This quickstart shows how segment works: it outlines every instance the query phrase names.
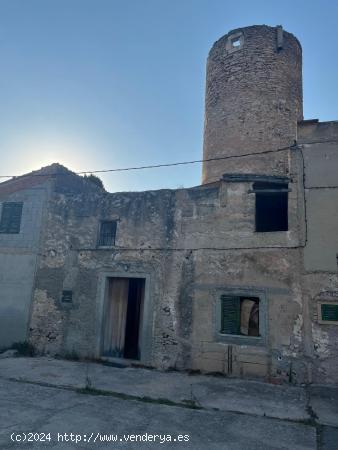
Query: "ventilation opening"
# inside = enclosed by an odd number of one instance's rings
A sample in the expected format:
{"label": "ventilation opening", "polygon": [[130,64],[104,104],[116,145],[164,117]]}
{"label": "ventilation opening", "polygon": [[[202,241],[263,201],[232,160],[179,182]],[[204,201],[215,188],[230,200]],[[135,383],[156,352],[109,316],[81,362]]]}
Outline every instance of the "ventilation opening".
{"label": "ventilation opening", "polygon": [[108,357],[116,357],[136,360],[140,359],[140,331],[142,322],[142,318],[144,295],[145,279],[139,278],[110,278],[108,284],[108,289],[105,308],[103,331],[103,342],[102,355]]}
{"label": "ventilation opening", "polygon": [[63,290],[62,292],[61,303],[72,303],[73,299],[73,292],[70,290]]}

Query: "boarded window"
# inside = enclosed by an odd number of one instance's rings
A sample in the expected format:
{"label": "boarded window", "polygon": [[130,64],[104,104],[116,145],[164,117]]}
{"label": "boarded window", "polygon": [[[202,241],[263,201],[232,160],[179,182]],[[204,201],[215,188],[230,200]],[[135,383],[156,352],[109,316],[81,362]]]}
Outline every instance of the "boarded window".
{"label": "boarded window", "polygon": [[260,336],[259,331],[259,299],[255,297],[245,297],[221,295],[221,328],[220,333],[233,335],[256,336],[256,337]]}
{"label": "boarded window", "polygon": [[256,195],[256,203],[255,226],[256,232],[263,232],[286,231],[288,230],[288,183],[255,182],[253,187]]}
{"label": "boarded window", "polygon": [[116,221],[102,221],[100,225],[100,229],[98,245],[101,246],[111,246],[115,245],[115,241],[116,231],[117,224]]}
{"label": "boarded window", "polygon": [[0,233],[15,234],[19,233],[20,231],[21,220],[23,203],[21,202],[7,202],[2,204],[2,208],[0,226]]}

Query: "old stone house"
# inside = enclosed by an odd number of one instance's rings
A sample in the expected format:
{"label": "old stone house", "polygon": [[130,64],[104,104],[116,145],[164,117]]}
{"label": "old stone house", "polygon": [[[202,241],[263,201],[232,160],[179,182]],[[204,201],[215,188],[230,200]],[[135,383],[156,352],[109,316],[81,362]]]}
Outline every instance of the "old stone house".
{"label": "old stone house", "polygon": [[201,186],[185,189],[119,193],[110,193],[57,164],[0,184],[1,217],[0,222],[0,346],[5,347],[14,341],[28,339],[42,353],[131,361],[155,367],[197,370],[239,376],[274,378],[294,382],[334,383],[338,381],[338,281],[337,264],[338,242],[338,123],[302,119],[302,65],[301,46],[296,38],[279,27],[252,26],[232,31],[215,43],[209,54],[207,69],[203,177]]}

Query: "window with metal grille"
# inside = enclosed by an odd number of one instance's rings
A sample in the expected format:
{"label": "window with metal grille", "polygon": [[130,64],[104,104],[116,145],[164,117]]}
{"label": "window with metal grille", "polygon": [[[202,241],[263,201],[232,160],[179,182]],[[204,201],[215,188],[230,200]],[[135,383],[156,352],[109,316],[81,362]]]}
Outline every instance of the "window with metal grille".
{"label": "window with metal grille", "polygon": [[11,234],[16,234],[20,233],[21,220],[23,203],[21,202],[6,202],[2,204],[0,227],[0,233]]}
{"label": "window with metal grille", "polygon": [[111,246],[115,245],[115,241],[116,231],[117,224],[116,221],[102,221],[100,224],[100,229],[98,245],[101,246]]}
{"label": "window with metal grille", "polygon": [[286,231],[288,230],[288,183],[255,182],[253,186],[253,191],[256,195],[255,216],[255,228],[256,232],[263,232]]}
{"label": "window with metal grille", "polygon": [[253,336],[260,337],[259,326],[259,298],[255,297],[246,297],[222,295],[221,298],[221,328],[220,333],[223,334],[236,335]]}

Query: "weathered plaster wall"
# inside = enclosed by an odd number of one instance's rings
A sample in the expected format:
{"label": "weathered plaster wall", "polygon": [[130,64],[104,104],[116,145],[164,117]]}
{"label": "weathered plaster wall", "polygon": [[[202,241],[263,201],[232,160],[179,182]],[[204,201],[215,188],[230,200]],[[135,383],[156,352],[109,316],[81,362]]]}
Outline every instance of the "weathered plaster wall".
{"label": "weathered plaster wall", "polygon": [[338,281],[337,268],[338,240],[337,232],[338,226],[338,215],[337,211],[338,199],[338,122],[330,122],[306,121],[300,123],[298,129],[298,141],[304,155],[307,240],[304,252],[304,265],[303,294],[307,312],[305,318],[308,340],[307,344],[308,352],[311,356],[313,371],[313,381],[319,383],[338,383],[338,352],[337,348],[338,334],[338,325],[320,323],[318,315],[318,303],[323,302],[338,302]]}
{"label": "weathered plaster wall", "polygon": [[[266,249],[253,251],[249,250],[196,253],[196,283],[195,288],[193,341],[195,345],[194,352],[194,367],[238,375],[270,376],[285,379],[289,379],[289,370],[293,370],[293,381],[306,379],[307,375],[303,357],[302,325],[299,321],[303,308],[298,275],[301,262],[299,250]],[[261,342],[240,345],[241,340],[251,340],[248,338],[238,337],[221,339],[215,326],[217,309],[215,305],[222,293],[226,293],[229,289],[251,295],[257,295],[266,300],[266,333]]]}
{"label": "weathered plaster wall", "polygon": [[338,189],[325,188],[321,189],[306,189],[308,242],[305,248],[305,268],[309,271],[329,271],[333,272],[337,271],[338,239],[338,207]]}
{"label": "weathered plaster wall", "polygon": [[28,324],[30,313],[33,286],[43,211],[43,207],[47,197],[47,185],[29,187],[29,183],[25,180],[26,186],[20,186],[24,189],[9,189],[7,183],[0,187],[0,215],[3,202],[23,202],[23,206],[20,233],[16,234],[0,234],[0,265],[1,269],[0,280],[0,349],[8,347],[15,342],[21,342],[27,339]]}
{"label": "weathered plaster wall", "polygon": [[[301,48],[296,38],[280,29],[264,26],[253,26],[233,31],[216,42],[209,55],[207,72],[204,158],[232,156],[224,162],[205,162],[203,168],[203,186],[187,189],[111,194],[87,186],[76,176],[56,177],[42,238],[41,255],[37,271],[30,339],[40,351],[55,354],[73,354],[94,358],[100,357],[101,323],[107,276],[130,276],[146,278],[145,309],[141,338],[142,345],[141,362],[157,367],[200,370],[235,375],[268,377],[291,382],[337,382],[338,354],[336,347],[338,326],[320,324],[318,320],[318,302],[338,300],[336,255],[338,218],[336,213],[338,176],[336,170],[337,162],[338,124],[309,121],[298,122],[302,117]],[[287,180],[289,188],[289,230],[285,232],[255,233],[255,194],[251,192],[253,179],[251,175],[276,176]],[[226,336],[219,333],[220,295],[234,294],[260,298],[260,337]],[[112,248],[98,248],[97,240],[100,220],[117,220],[116,242]],[[74,291],[73,303],[65,305],[60,300],[63,289]],[[231,38],[240,39],[239,48],[232,48]]]}
{"label": "weathered plaster wall", "polygon": [[[67,192],[67,185],[63,183],[61,192],[57,189],[50,203],[43,241],[42,255],[37,273],[34,310],[31,325],[31,340],[40,351],[55,354],[77,354],[88,357],[100,357],[98,342],[100,338],[99,317],[102,300],[102,274],[107,273],[123,276],[130,274],[147,277],[151,313],[147,319],[146,345],[148,349],[141,361],[157,367],[187,369],[227,373],[236,375],[289,377],[290,368],[293,363],[294,379],[304,380],[307,376],[302,357],[302,303],[299,293],[300,252],[298,245],[302,238],[299,226],[299,203],[303,199],[298,194],[298,184],[295,179],[290,185],[290,231],[285,233],[255,233],[254,195],[249,193],[253,182],[221,182],[189,189],[151,191],[140,193],[109,194],[100,192],[83,193],[79,190]],[[267,318],[263,340],[257,343],[238,341],[227,342],[218,335],[215,313],[216,305],[222,290],[240,288],[264,296],[262,316]],[[99,221],[110,219],[118,221],[115,247],[107,249],[97,248]],[[62,289],[73,289],[74,299],[72,306],[60,304]]]}
{"label": "weathered plaster wall", "polygon": [[338,383],[338,350],[337,346],[338,334],[338,325],[322,324],[318,322],[318,302],[338,302],[338,273],[311,272],[304,274],[303,290],[304,304],[308,307],[307,315],[308,319],[306,325],[308,328],[307,332],[308,336],[308,354],[311,359],[312,371],[312,381],[315,383]]}
{"label": "weathered plaster wall", "polygon": [[[96,337],[100,330],[96,329],[98,304],[102,299],[98,298],[98,280],[102,272],[110,271],[125,276],[126,272],[143,274],[150,277],[151,287],[151,296],[156,298],[155,304],[159,303],[158,298],[165,289],[164,262],[167,256],[162,254],[162,248],[170,247],[173,236],[173,221],[175,194],[171,191],[164,191],[134,194],[111,194],[96,192],[83,194],[71,192],[67,194],[62,193],[57,189],[50,207],[44,235],[43,253],[37,274],[36,293],[38,306],[42,294],[53,302],[45,302],[45,315],[34,311],[31,326],[31,341],[42,351],[48,351],[52,353],[75,353],[92,357],[97,356]],[[111,249],[97,249],[97,240],[100,220],[118,220],[116,246]],[[72,289],[74,293],[74,302],[71,308],[64,307],[60,301],[62,289]],[[51,335],[48,330],[56,321],[51,312],[57,316],[58,327]],[[66,190],[66,183],[62,183],[62,190]],[[149,246],[155,250],[150,251]]]}
{"label": "weathered plaster wall", "polygon": [[298,138],[304,156],[306,209],[308,237],[305,252],[305,270],[310,271],[337,271],[338,237],[338,212],[337,208],[338,200],[338,122],[331,122],[321,123],[305,121],[299,125]]}

